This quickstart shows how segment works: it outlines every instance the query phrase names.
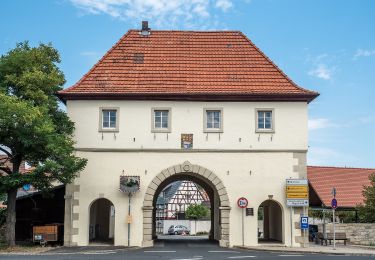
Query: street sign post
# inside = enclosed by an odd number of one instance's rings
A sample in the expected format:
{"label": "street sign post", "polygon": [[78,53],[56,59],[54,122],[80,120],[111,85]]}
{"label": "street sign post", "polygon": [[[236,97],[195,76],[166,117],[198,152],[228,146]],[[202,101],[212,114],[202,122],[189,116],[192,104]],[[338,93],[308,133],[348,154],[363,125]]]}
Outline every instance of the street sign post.
{"label": "street sign post", "polygon": [[334,197],[331,202],[331,205],[332,209],[336,209],[337,207],[337,201]]}
{"label": "street sign post", "polygon": [[335,197],[337,193],[335,187],[333,187],[332,190],[333,200],[332,198],[331,204],[333,216],[333,247],[334,251],[336,248],[335,241],[336,243],[335,238],[335,211],[338,206],[338,205],[337,201]]}
{"label": "street sign post", "polygon": [[293,247],[293,215],[294,207],[301,207],[303,208],[303,212],[305,212],[305,207],[309,207],[309,195],[308,180],[306,179],[286,179],[286,202],[288,207],[289,205],[290,209],[290,224],[291,230],[290,234],[291,238],[291,247]]}
{"label": "street sign post", "polygon": [[246,208],[248,205],[248,200],[246,198],[242,197],[238,199],[237,204],[240,209],[241,209],[242,221],[242,244],[244,247],[244,212]]}
{"label": "street sign post", "polygon": [[301,216],[300,222],[300,226],[302,230],[305,230],[309,228],[308,219],[308,217],[304,216],[302,218]]}
{"label": "street sign post", "polygon": [[246,198],[242,197],[238,199],[237,204],[239,208],[246,208],[248,204],[248,200]]}
{"label": "street sign post", "polygon": [[286,179],[286,196],[287,206],[294,207],[305,207],[309,205],[309,199],[308,201],[309,195],[308,183],[307,179]]}

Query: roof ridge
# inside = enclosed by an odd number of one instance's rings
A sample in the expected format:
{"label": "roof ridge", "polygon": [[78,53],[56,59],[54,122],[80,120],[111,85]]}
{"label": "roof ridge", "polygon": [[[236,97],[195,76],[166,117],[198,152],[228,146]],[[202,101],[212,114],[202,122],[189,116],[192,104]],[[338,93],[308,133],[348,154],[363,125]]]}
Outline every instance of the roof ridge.
{"label": "roof ridge", "polygon": [[[241,31],[237,30],[155,30],[151,29],[150,31],[151,33],[154,32],[189,32],[206,33],[212,33],[229,32],[237,32],[241,33]],[[143,30],[137,29],[129,29],[129,31],[141,32]]]}
{"label": "roof ridge", "polygon": [[309,90],[301,87],[298,85],[283,72],[269,57],[252,42],[247,36],[240,31],[239,30],[240,35],[246,39],[256,50],[280,72],[293,86],[301,90],[308,92],[312,94],[319,95],[319,93],[314,91]]}
{"label": "roof ridge", "polygon": [[355,167],[344,167],[340,166],[342,167],[338,166],[317,166],[309,165],[306,167],[322,168],[328,168],[343,169],[355,169],[370,170],[374,170],[375,172],[375,168],[371,168]]}

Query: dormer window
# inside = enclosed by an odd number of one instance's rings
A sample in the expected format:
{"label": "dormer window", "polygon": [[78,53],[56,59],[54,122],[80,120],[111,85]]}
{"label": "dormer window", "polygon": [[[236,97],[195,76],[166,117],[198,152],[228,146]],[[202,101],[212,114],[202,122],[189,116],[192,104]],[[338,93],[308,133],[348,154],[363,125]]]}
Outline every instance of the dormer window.
{"label": "dormer window", "polygon": [[100,108],[100,116],[99,131],[106,132],[118,132],[119,128],[118,120],[119,108]]}

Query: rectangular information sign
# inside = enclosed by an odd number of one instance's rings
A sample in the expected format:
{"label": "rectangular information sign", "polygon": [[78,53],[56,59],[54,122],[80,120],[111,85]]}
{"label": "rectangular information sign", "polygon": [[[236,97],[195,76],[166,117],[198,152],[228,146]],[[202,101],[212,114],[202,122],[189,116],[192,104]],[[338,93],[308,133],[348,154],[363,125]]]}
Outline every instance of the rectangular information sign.
{"label": "rectangular information sign", "polygon": [[286,183],[288,186],[291,185],[308,185],[308,183],[307,179],[288,179],[287,178]]}
{"label": "rectangular information sign", "polygon": [[287,192],[303,192],[308,193],[308,186],[304,185],[304,186],[297,185],[299,186],[287,186],[287,189],[286,187]]}
{"label": "rectangular information sign", "polygon": [[287,199],[287,206],[298,207],[302,207],[309,206],[309,200],[307,199]]}
{"label": "rectangular information sign", "polygon": [[286,192],[287,206],[296,207],[304,207],[309,205],[309,199],[308,201],[309,195],[308,180],[306,179],[287,179],[286,182]]}
{"label": "rectangular information sign", "polygon": [[287,198],[296,199],[308,199],[308,193],[295,193],[287,192]]}
{"label": "rectangular information sign", "polygon": [[308,217],[301,217],[300,221],[300,225],[301,229],[307,229],[309,228]]}

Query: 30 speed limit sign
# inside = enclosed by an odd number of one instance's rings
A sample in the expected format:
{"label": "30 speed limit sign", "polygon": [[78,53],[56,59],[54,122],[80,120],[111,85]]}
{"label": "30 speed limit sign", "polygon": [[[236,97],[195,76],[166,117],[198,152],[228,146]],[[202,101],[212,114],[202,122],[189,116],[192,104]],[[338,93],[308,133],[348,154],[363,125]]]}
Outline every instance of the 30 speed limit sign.
{"label": "30 speed limit sign", "polygon": [[246,198],[242,197],[238,199],[237,204],[239,208],[246,208],[248,205],[248,200]]}

